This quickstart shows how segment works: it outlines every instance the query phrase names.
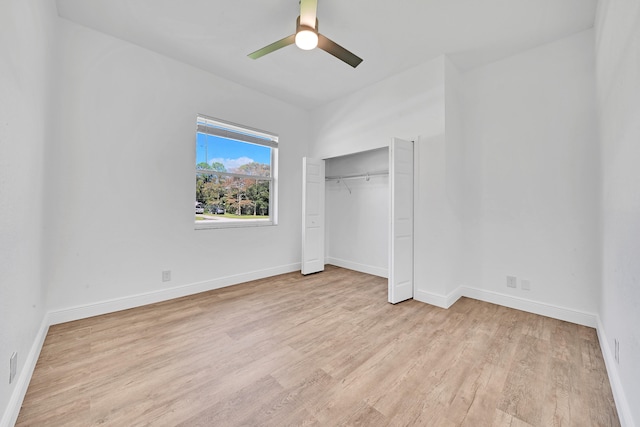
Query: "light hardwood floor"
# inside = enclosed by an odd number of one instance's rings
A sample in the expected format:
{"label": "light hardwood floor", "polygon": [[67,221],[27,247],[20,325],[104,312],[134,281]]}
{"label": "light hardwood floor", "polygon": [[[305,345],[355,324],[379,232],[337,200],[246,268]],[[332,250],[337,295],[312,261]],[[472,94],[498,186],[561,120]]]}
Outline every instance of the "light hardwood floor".
{"label": "light hardwood floor", "polygon": [[19,416],[17,426],[226,426],[351,425],[492,426],[617,426],[618,420],[596,332],[590,328],[464,298],[446,310],[410,300],[394,306],[386,302],[386,279],[329,266],[325,272],[305,277],[293,273],[125,311],[54,326],[49,331]]}

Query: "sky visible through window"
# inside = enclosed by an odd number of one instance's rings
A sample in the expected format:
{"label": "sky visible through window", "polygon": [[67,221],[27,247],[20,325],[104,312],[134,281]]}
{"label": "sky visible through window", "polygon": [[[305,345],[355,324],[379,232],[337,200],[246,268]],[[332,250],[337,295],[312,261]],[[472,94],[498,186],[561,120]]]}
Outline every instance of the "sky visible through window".
{"label": "sky visible through window", "polygon": [[269,147],[237,141],[201,133],[197,133],[196,150],[196,165],[200,163],[205,162],[211,165],[214,163],[222,163],[225,167],[226,171],[231,172],[236,169],[245,164],[252,163],[258,163],[270,165],[271,161],[271,150]]}

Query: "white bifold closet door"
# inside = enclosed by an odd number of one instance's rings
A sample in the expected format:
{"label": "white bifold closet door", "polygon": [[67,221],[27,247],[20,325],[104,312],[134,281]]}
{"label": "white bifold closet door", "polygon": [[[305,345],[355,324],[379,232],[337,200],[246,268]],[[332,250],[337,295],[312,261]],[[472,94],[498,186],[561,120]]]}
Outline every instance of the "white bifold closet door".
{"label": "white bifold closet door", "polygon": [[325,165],[324,160],[315,159],[304,157],[303,162],[302,229],[302,254],[301,271],[303,275],[319,272],[324,270],[324,260],[325,220]]}
{"label": "white bifold closet door", "polygon": [[413,298],[413,185],[414,181],[413,172],[413,142],[393,138],[390,146],[389,161],[390,206],[389,267],[388,290],[388,301],[394,304],[408,299]]}
{"label": "white bifold closet door", "polygon": [[[389,189],[390,203],[388,302],[396,303],[413,298],[413,174],[413,142],[394,138],[389,148]],[[304,157],[303,162],[302,241],[302,274],[309,274],[324,271],[325,217],[325,164],[323,160]]]}

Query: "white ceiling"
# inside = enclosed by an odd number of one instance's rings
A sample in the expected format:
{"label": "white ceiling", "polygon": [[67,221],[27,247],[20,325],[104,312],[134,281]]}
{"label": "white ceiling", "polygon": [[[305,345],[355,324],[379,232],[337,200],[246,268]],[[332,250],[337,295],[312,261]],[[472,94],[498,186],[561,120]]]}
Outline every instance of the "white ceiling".
{"label": "white ceiling", "polygon": [[299,10],[298,0],[57,0],[58,14],[64,18],[133,43],[309,110],[445,53],[463,71],[593,27],[597,0],[318,0],[319,31],[365,60],[355,70],[321,50],[303,51],[292,45],[257,60],[248,59],[247,54],[293,33]]}

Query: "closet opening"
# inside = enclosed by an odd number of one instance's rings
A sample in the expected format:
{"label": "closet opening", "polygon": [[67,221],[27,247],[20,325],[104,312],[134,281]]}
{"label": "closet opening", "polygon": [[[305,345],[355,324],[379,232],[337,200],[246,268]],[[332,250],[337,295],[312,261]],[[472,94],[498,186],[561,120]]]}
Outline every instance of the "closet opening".
{"label": "closet opening", "polygon": [[413,297],[413,188],[414,184],[413,167],[413,142],[393,138],[389,147],[323,159],[303,158],[302,264],[302,275],[323,271],[326,263],[382,277],[388,278],[388,301],[395,304]]}
{"label": "closet opening", "polygon": [[325,159],[325,263],[334,265],[382,277],[388,278],[390,200],[389,193],[389,151],[388,146],[378,149]]}

